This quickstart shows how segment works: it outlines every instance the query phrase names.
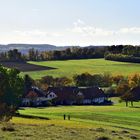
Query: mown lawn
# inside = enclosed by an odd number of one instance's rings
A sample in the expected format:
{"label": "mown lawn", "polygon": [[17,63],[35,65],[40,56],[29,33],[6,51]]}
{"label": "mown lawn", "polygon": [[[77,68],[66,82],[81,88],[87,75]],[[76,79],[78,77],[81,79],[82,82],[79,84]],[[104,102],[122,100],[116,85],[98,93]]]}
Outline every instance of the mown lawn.
{"label": "mown lawn", "polygon": [[[121,140],[119,139],[127,140],[140,139],[140,103],[135,103],[133,108],[129,107],[125,107],[125,103],[118,103],[118,99],[113,99],[117,104],[113,106],[60,106],[56,107],[36,108],[24,108],[19,110],[20,114],[43,117],[49,119],[49,120],[36,119],[32,119],[19,117],[14,117],[11,121],[10,127],[14,127],[14,131],[4,130],[3,131],[3,127],[9,127],[9,124],[0,124],[0,139],[27,139],[39,140],[37,139],[46,140],[108,140],[107,137],[111,140]],[[63,120],[63,114],[71,115],[71,120]]]}
{"label": "mown lawn", "polygon": [[110,126],[115,127],[129,128],[130,129],[140,130],[140,103],[135,103],[135,107],[130,107],[126,108],[124,103],[119,103],[112,106],[64,106],[58,107],[40,108],[28,108],[24,110],[20,110],[18,111],[22,114],[37,116],[44,117],[51,119],[59,120],[63,120],[63,116],[64,114],[69,115],[71,115],[71,120],[77,122],[81,122],[89,124],[98,124]]}
{"label": "mown lawn", "polygon": [[140,71],[140,64],[129,63],[121,62],[109,61],[102,59],[88,59],[84,60],[75,60],[57,61],[51,61],[39,62],[35,62],[31,61],[27,63],[34,64],[44,66],[46,66],[55,68],[57,69],[41,71],[27,72],[24,73],[28,74],[33,77],[33,78],[38,79],[42,77],[47,75],[51,75],[55,77],[59,77],[64,76],[71,77],[75,74],[80,74],[86,72],[93,74],[98,73],[110,73],[115,75],[118,74],[126,75],[135,73],[139,73]]}
{"label": "mown lawn", "polygon": [[[125,107],[125,103],[119,103],[117,98],[113,99],[116,103],[112,106],[60,106],[56,107],[36,108],[23,108],[19,110],[20,114],[44,117],[50,120],[35,119],[31,118],[13,117],[10,124],[0,123],[0,139],[21,140],[39,140],[37,139],[46,140],[109,140],[107,139],[114,140],[131,140],[135,139],[140,140],[140,103],[134,103],[135,107]],[[71,120],[63,120],[63,114],[71,115]],[[4,128],[13,128],[8,130]]]}

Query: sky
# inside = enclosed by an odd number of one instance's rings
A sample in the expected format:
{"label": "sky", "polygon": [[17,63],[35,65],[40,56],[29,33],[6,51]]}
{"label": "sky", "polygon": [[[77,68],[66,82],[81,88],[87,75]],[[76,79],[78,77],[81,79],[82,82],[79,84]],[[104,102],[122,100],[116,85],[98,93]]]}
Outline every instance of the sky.
{"label": "sky", "polygon": [[114,45],[125,44],[140,45],[140,0],[0,0],[0,44],[18,43],[41,44],[64,45],[78,45],[82,46],[89,45]]}

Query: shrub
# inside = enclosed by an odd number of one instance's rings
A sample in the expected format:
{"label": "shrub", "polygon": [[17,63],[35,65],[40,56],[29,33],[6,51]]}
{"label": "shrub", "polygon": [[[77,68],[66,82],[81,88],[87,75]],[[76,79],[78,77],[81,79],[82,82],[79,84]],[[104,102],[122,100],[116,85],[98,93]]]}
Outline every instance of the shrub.
{"label": "shrub", "polygon": [[131,55],[118,54],[114,54],[108,53],[110,54],[105,55],[105,59],[108,60],[118,61],[123,62],[127,62],[140,63],[140,57],[135,57]]}

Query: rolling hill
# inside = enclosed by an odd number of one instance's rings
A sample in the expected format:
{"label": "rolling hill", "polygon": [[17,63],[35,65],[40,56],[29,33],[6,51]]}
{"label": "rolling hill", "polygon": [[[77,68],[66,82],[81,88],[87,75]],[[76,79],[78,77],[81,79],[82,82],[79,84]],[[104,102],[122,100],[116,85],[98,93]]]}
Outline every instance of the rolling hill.
{"label": "rolling hill", "polygon": [[45,66],[53,68],[56,68],[48,71],[49,70],[40,71],[38,74],[38,71],[30,72],[26,72],[22,74],[28,74],[34,78],[35,79],[37,79],[47,75],[51,75],[55,77],[57,77],[66,76],[70,78],[75,74],[79,74],[87,72],[92,74],[101,73],[109,73],[115,75],[119,74],[126,75],[132,74],[135,73],[139,73],[140,71],[140,64],[132,63],[118,62],[105,60],[103,59],[85,59],[81,60],[74,60],[56,61],[49,61],[39,62],[35,62],[31,61],[27,63],[32,64],[33,64],[41,66]]}

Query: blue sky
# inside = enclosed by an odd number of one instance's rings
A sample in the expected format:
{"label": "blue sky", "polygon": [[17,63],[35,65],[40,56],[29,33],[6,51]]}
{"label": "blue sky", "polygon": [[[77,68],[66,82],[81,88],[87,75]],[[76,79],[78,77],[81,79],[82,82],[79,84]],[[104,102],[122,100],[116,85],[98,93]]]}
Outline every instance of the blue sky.
{"label": "blue sky", "polygon": [[0,44],[17,43],[32,43],[36,44],[40,43],[42,44],[44,43],[58,45],[93,45],[128,44],[140,44],[140,0],[0,0]]}

